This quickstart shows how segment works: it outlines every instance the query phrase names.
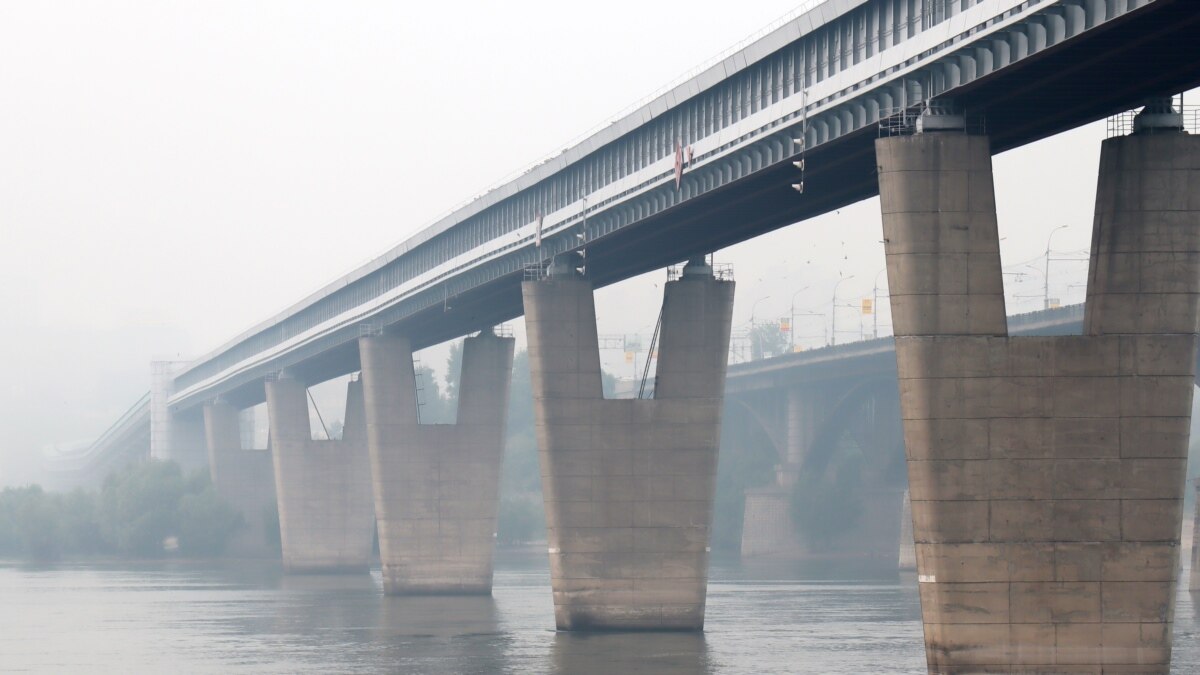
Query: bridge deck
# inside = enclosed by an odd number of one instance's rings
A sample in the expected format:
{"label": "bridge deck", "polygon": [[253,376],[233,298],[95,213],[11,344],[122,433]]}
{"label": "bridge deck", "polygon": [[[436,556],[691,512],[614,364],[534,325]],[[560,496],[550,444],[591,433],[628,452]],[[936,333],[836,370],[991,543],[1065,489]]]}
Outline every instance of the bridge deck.
{"label": "bridge deck", "polygon": [[[1200,41],[1191,39],[1200,20],[1200,5],[1186,0],[970,0],[958,3],[917,0],[913,15],[900,0],[829,0],[552,160],[468,205],[388,253],[198,361],[176,378],[171,405],[177,412],[220,394],[241,406],[262,401],[261,378],[287,366],[312,383],[359,369],[356,339],[363,324],[398,327],[421,348],[521,315],[520,284],[524,267],[586,243],[589,276],[599,287],[705,252],[721,248],[877,194],[872,143],[879,120],[891,110],[929,96],[952,96],[967,109],[983,113],[997,153],[1134,106],[1149,95],[1184,90],[1200,83]],[[798,176],[790,161],[801,149],[793,139],[804,136],[808,168],[804,196],[789,188]],[[677,190],[674,172],[676,142],[693,148],[694,158]],[[541,220],[541,247],[534,245]]]}

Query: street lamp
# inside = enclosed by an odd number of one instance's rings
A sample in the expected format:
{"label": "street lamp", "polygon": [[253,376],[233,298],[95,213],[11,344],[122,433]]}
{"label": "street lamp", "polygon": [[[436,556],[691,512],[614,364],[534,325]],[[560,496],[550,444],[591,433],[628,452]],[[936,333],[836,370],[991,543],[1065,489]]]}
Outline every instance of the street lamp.
{"label": "street lamp", "polygon": [[841,283],[847,280],[854,278],[854,275],[846,277],[841,277],[835,285],[833,291],[831,306],[831,334],[830,332],[831,346],[836,344],[836,335],[837,331],[836,326],[836,322],[837,290]]}
{"label": "street lamp", "polygon": [[[759,353],[762,354],[761,343],[761,336],[755,336],[755,314],[758,304],[765,300],[770,298],[772,296],[768,295],[760,298],[753,303],[750,315],[750,333],[753,339],[759,340]],[[752,345],[752,359],[753,357],[753,343]]]}
{"label": "street lamp", "polygon": [[886,271],[886,265],[885,268],[881,269],[877,274],[874,281],[873,300],[872,312],[873,314],[873,338],[878,338],[878,322],[879,306],[878,302],[879,280],[880,276]]}
{"label": "street lamp", "polygon": [[1066,229],[1069,225],[1061,225],[1051,231],[1048,237],[1045,254],[1044,289],[1044,304],[1043,309],[1047,311],[1050,307],[1049,298],[1049,273],[1051,249],[1051,241],[1054,233],[1062,229]]}
{"label": "street lamp", "polygon": [[791,298],[789,312],[789,329],[791,334],[790,337],[790,351],[794,353],[795,351],[795,336],[796,332],[795,317],[796,316],[794,303],[797,296],[804,291],[810,289],[810,286],[805,286],[794,293]]}
{"label": "street lamp", "polygon": [[752,309],[750,315],[750,320],[751,328],[753,328],[755,324],[755,315],[758,304],[765,300],[770,299],[770,295],[761,297],[752,304]]}

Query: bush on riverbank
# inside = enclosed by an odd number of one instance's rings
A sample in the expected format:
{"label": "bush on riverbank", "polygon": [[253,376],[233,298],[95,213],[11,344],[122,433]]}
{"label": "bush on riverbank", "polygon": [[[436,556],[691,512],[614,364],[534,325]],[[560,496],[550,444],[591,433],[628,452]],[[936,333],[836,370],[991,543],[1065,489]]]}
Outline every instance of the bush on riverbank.
{"label": "bush on riverbank", "polygon": [[37,485],[0,490],[0,556],[19,557],[37,561],[51,561],[67,557],[114,555],[145,558],[165,555],[164,540],[176,538],[180,553],[193,557],[221,556],[232,535],[243,525],[242,517],[214,491],[206,472],[200,471],[185,476],[177,463],[152,460],[131,465],[109,476],[99,491],[76,490],[70,493],[48,493]]}

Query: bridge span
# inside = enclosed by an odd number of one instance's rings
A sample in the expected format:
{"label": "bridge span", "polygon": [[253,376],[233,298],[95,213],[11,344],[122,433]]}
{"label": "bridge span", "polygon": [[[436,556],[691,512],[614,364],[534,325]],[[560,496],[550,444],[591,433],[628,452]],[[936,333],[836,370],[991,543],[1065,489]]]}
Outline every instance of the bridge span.
{"label": "bridge span", "polygon": [[[881,121],[928,98],[953,98],[962,108],[985,117],[993,152],[997,153],[1137,106],[1148,96],[1200,86],[1194,33],[1200,20],[1191,3],[1181,0],[829,0],[514,180],[484,194],[375,259],[189,364],[173,377],[167,404],[177,415],[219,395],[241,407],[264,401],[263,379],[286,368],[311,384],[359,370],[357,340],[364,327],[387,327],[407,335],[418,350],[523,315],[520,287],[526,269],[569,251],[586,250],[588,280],[602,286],[707,253],[878,194],[873,144]],[[682,155],[683,169],[676,185],[676,155]],[[792,162],[804,157],[803,178]],[[791,187],[804,179],[803,196]]]}

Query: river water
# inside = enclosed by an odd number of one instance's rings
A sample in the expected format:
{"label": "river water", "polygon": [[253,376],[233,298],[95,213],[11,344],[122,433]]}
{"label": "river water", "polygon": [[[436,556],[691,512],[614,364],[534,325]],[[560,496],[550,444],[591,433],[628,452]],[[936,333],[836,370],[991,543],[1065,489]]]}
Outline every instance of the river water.
{"label": "river water", "polygon": [[[354,577],[285,577],[271,564],[228,563],[217,568],[174,563],[135,566],[95,565],[42,568],[0,565],[0,672],[61,673],[568,673],[629,675],[635,673],[925,673],[918,600],[914,578],[850,568],[760,567],[714,561],[709,588],[706,631],[702,634],[556,634],[545,556],[504,554],[498,559],[493,598],[383,598],[379,573]],[[1176,616],[1174,673],[1200,673],[1200,623],[1192,595],[1181,590]]]}

